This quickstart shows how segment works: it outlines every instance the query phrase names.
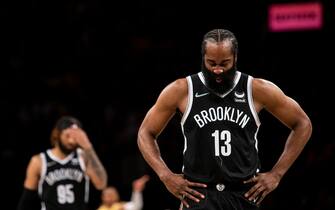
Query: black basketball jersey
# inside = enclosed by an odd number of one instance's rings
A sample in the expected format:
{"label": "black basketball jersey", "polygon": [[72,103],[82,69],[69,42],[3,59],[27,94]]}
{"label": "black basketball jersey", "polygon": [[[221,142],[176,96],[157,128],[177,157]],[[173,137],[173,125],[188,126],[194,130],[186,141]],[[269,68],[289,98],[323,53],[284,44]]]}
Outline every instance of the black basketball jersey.
{"label": "black basketball jersey", "polygon": [[56,157],[48,150],[40,154],[42,161],[42,168],[38,191],[42,204],[42,210],[85,210],[89,194],[89,179],[85,172],[85,165],[79,153],[83,150],[77,149],[65,158],[66,159],[61,160]]}
{"label": "black basketball jersey", "polygon": [[181,125],[184,137],[184,147],[183,172],[185,176],[195,181],[208,183],[231,182],[244,180],[256,174],[260,165],[258,156],[257,139],[257,134],[260,123],[258,116],[253,104],[252,93],[252,77],[241,72],[237,71],[234,81],[234,86],[227,93],[220,95],[211,92],[205,85],[203,74],[201,72],[187,77],[188,89],[188,103],[181,121]]}

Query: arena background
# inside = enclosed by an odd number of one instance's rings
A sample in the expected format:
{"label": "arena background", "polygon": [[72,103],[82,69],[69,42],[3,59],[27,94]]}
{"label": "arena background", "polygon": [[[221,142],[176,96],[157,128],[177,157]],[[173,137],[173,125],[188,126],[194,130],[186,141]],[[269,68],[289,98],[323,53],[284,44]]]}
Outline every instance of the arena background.
{"label": "arena background", "polygon": [[[9,0],[1,2],[0,10],[1,18],[0,48],[1,54],[0,99],[1,133],[0,147],[1,175],[1,209],[15,209],[21,192],[27,164],[31,156],[49,147],[49,135],[54,122],[61,114],[71,114],[82,120],[85,128],[108,171],[110,184],[118,188],[123,199],[128,201],[131,191],[131,181],[145,173],[152,176],[144,192],[144,210],[177,209],[178,201],[170,194],[143,160],[136,146],[136,132],[146,112],[155,101],[162,88],[175,79],[199,71],[200,63],[200,46],[203,34],[212,28],[225,28],[233,31],[239,40],[240,50],[237,67],[242,71],[272,81],[300,103],[312,120],[314,128],[312,137],[302,154],[285,176],[277,189],[265,199],[262,209],[283,210],[317,210],[335,209],[334,180],[334,162],[335,146],[333,136],[334,105],[333,83],[335,34],[335,4],[334,0],[310,1],[299,1],[259,0],[209,1],[186,3],[182,1],[120,1],[88,0],[76,1]],[[323,24],[322,29],[271,33],[268,27],[268,7],[273,3],[286,3],[291,2],[318,2],[323,5]],[[270,168],[282,150],[288,130],[265,112],[260,114],[262,125],[259,135],[261,156],[264,169]],[[176,116],[159,139],[164,159],[174,172],[180,172],[183,142],[180,131],[179,116]],[[99,203],[99,192],[91,189],[90,209],[95,209]]]}

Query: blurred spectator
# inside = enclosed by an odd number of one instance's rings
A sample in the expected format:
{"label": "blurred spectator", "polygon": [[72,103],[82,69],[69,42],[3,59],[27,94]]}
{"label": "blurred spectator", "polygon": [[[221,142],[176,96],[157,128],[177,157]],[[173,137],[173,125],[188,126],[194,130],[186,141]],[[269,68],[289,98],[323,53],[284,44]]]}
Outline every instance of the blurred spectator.
{"label": "blurred spectator", "polygon": [[144,190],[146,183],[149,179],[149,175],[145,175],[135,180],[132,185],[133,188],[132,193],[131,200],[127,202],[123,201],[120,201],[120,197],[118,192],[116,188],[111,186],[110,186],[103,190],[101,197],[101,202],[102,202],[98,210],[142,210],[143,206],[143,198],[142,191]]}

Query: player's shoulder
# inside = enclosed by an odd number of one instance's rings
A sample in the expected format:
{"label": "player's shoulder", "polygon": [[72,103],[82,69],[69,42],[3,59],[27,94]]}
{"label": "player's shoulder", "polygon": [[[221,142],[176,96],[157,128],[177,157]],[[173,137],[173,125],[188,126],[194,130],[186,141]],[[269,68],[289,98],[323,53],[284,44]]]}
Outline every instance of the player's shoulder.
{"label": "player's shoulder", "polygon": [[36,154],[32,156],[29,162],[28,167],[28,171],[34,171],[34,173],[38,173],[40,170],[42,166],[42,158],[40,154]]}
{"label": "player's shoulder", "polygon": [[42,159],[41,154],[42,154],[44,153],[39,153],[34,155],[31,157],[31,162],[37,163],[42,161]]}
{"label": "player's shoulder", "polygon": [[170,84],[174,84],[175,86],[180,88],[185,86],[186,85],[187,87],[187,79],[185,78],[179,78],[177,79]]}
{"label": "player's shoulder", "polygon": [[283,92],[277,85],[270,81],[262,78],[254,78],[252,83],[253,87],[252,90],[255,103],[263,104],[261,105],[264,106],[267,104],[271,103],[275,103],[282,99],[285,94]]}
{"label": "player's shoulder", "polygon": [[187,90],[188,85],[187,82],[186,78],[179,78],[173,81],[169,84],[167,86],[165,89],[168,91],[171,91],[173,93],[179,93],[183,91],[183,90]]}
{"label": "player's shoulder", "polygon": [[32,156],[30,160],[30,162],[34,164],[41,165],[43,161],[43,159],[46,159],[48,155],[49,157],[50,153],[49,155],[50,151],[51,150],[46,150],[41,152],[40,152],[33,155]]}
{"label": "player's shoulder", "polygon": [[257,92],[259,91],[262,92],[272,92],[272,90],[279,89],[279,87],[277,85],[270,81],[266,79],[262,78],[253,78],[252,82],[253,90]]}
{"label": "player's shoulder", "polygon": [[188,90],[188,86],[187,82],[185,78],[180,78],[178,79],[177,79],[168,84],[162,91],[157,101],[157,104],[168,106],[172,109],[175,109],[186,96],[187,98]]}

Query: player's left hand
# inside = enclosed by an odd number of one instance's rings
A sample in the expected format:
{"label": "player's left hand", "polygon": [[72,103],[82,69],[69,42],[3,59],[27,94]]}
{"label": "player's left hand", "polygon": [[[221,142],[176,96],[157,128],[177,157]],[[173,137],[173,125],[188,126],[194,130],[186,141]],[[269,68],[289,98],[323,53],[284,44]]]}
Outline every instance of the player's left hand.
{"label": "player's left hand", "polygon": [[247,192],[246,192],[244,196],[250,201],[254,201],[258,206],[266,196],[267,195],[275,189],[276,189],[280,181],[280,177],[271,172],[268,172],[264,173],[259,173],[255,176],[243,182],[246,183],[254,183],[253,187]]}

